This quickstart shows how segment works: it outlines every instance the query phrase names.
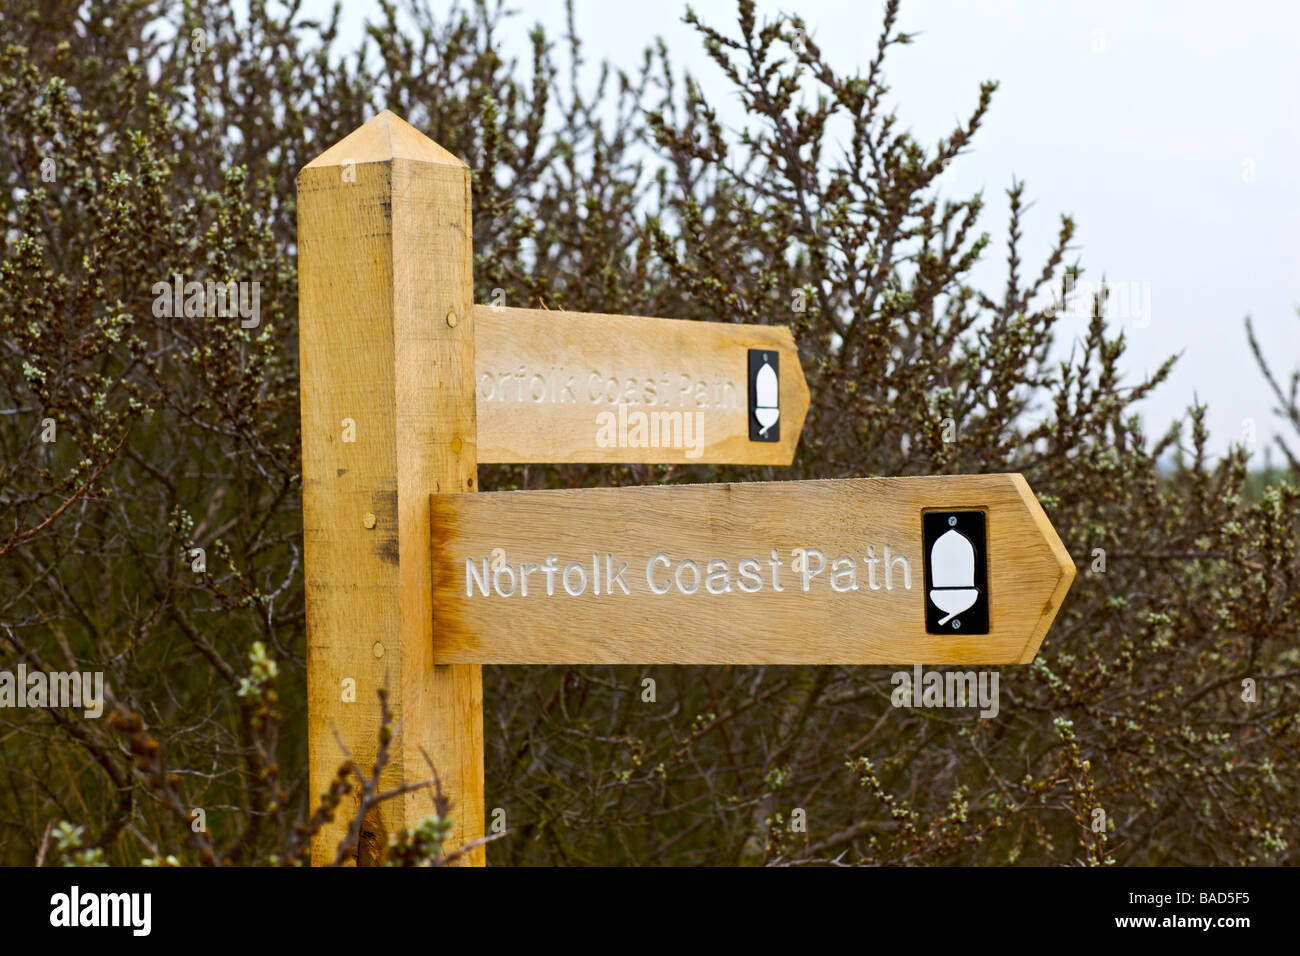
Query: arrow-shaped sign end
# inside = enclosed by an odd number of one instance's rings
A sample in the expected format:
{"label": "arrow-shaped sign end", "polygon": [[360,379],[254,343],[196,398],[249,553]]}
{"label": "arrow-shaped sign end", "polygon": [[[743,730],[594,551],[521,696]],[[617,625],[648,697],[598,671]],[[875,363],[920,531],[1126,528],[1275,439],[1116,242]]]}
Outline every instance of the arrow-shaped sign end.
{"label": "arrow-shaped sign end", "polygon": [[810,405],[811,397],[805,374],[800,359],[797,343],[789,326],[777,326],[776,328],[787,341],[785,348],[788,366],[783,365],[783,377],[787,366],[790,370],[789,385],[790,385],[789,398],[786,408],[782,413],[783,422],[788,424],[795,438],[789,445],[789,456],[783,463],[786,467],[792,464]]}
{"label": "arrow-shaped sign end", "polygon": [[1013,473],[1010,477],[1043,541],[1059,571],[1058,577],[1043,606],[1041,615],[1030,634],[1017,663],[1027,664],[1033,661],[1044,638],[1060,609],[1077,573],[1075,563],[1059,537],[1034,493],[1022,475]]}

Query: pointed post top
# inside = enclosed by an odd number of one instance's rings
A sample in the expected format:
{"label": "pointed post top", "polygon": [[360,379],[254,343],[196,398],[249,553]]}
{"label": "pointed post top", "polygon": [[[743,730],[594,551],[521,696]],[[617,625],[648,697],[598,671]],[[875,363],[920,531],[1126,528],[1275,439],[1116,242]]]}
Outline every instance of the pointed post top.
{"label": "pointed post top", "polygon": [[304,169],[390,161],[398,158],[442,165],[466,166],[461,160],[405,121],[390,110],[385,109],[307,164]]}

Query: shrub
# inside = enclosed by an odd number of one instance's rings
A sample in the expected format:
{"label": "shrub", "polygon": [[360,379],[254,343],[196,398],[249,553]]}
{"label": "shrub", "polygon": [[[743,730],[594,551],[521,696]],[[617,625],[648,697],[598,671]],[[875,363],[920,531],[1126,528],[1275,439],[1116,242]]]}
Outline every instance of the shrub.
{"label": "shrub", "polygon": [[[762,17],[748,1],[728,29],[686,15],[748,112],[745,134],[726,135],[704,90],[654,45],[637,71],[604,70],[594,91],[561,73],[583,53],[571,27],[558,46],[535,28],[529,63],[506,62],[496,50],[506,11],[486,1],[436,17],[423,0],[399,11],[387,2],[361,42],[340,42],[338,26],[253,1],[245,24],[224,4],[118,0],[95,10],[64,0],[39,16],[23,3],[0,6],[0,217],[0,477],[0,645],[4,667],[105,672],[112,722],[50,708],[0,711],[0,861],[240,863],[298,861],[321,795],[307,794],[297,372],[294,178],[299,167],[386,106],[467,161],[473,172],[476,295],[484,302],[499,288],[511,305],[793,325],[814,400],[793,468],[505,466],[481,469],[484,490],[631,483],[1019,471],[1026,475],[1082,571],[1034,666],[1004,670],[1001,715],[890,708],[888,673],[859,667],[485,667],[488,806],[507,808],[512,835],[488,848],[497,863],[1295,863],[1298,502],[1295,459],[1252,491],[1244,451],[1209,457],[1201,408],[1158,437],[1144,434],[1134,404],[1164,380],[1172,362],[1134,385],[1119,376],[1124,339],[1108,327],[1101,300],[1084,329],[1061,317],[1074,225],[1068,217],[1034,268],[1021,261],[1025,186],[1011,185],[1006,288],[988,293],[968,284],[971,266],[990,249],[981,196],[945,198],[936,179],[965,150],[992,104],[995,83],[980,88],[965,120],[937,144],[920,144],[886,106],[885,57],[908,41],[892,0],[865,73],[844,74],[827,62],[800,18]],[[260,283],[260,320],[159,313],[157,285],[188,280]],[[441,860],[446,803],[437,818],[399,839],[395,862]],[[371,778],[341,755],[337,795]],[[657,704],[640,701],[642,677],[657,679]]]}

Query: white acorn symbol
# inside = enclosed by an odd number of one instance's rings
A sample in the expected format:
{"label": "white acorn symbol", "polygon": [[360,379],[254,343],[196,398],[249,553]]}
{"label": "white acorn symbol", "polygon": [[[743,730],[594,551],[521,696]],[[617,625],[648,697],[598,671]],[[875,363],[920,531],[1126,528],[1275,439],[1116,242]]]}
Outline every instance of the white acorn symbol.
{"label": "white acorn symbol", "polygon": [[760,436],[766,436],[768,429],[779,420],[779,391],[777,374],[767,361],[767,356],[763,355],[764,364],[755,376],[755,416],[761,427],[759,432]]}
{"label": "white acorn symbol", "polygon": [[975,567],[975,550],[970,541],[956,529],[950,529],[937,539],[931,550],[931,583],[930,600],[941,610],[948,614],[938,622],[941,627],[956,616],[972,607],[979,598],[979,590],[974,587]]}

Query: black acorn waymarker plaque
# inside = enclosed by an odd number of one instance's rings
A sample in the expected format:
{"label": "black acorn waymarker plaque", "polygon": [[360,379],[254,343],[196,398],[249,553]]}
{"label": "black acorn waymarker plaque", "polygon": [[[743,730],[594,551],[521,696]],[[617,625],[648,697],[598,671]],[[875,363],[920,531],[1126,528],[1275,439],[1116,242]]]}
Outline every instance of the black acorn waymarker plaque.
{"label": "black acorn waymarker plaque", "polygon": [[780,442],[779,352],[772,350],[750,349],[748,353],[748,367],[749,437],[752,442]]}
{"label": "black acorn waymarker plaque", "polygon": [[986,514],[979,510],[955,511],[929,511],[922,514],[926,605],[926,632],[933,634],[989,634],[989,606]]}

